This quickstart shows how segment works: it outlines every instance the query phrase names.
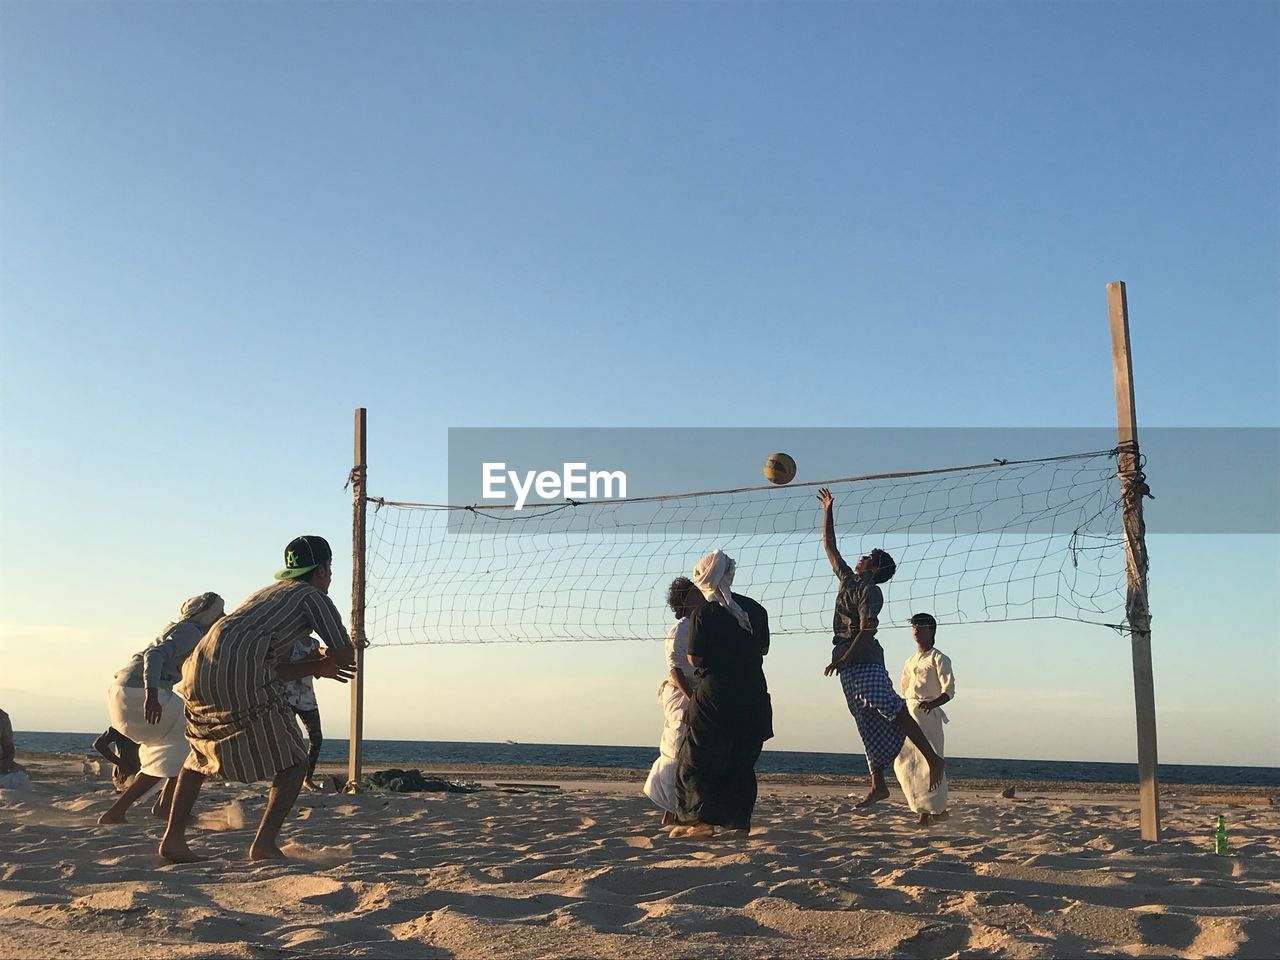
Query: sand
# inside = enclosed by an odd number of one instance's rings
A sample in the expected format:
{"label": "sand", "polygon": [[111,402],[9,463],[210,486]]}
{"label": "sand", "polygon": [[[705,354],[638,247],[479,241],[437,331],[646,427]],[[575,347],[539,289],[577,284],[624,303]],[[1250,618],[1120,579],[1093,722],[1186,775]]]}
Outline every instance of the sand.
{"label": "sand", "polygon": [[[0,792],[0,955],[7,957],[552,957],[1076,957],[1081,956],[1272,957],[1280,955],[1280,811],[1255,790],[1239,804],[1178,796],[1165,798],[1166,841],[1151,846],[1138,838],[1136,805],[1132,797],[1081,793],[1079,788],[1000,798],[997,791],[955,786],[949,821],[920,829],[897,795],[869,812],[853,810],[849,784],[763,783],[754,829],[748,839],[670,840],[636,782],[501,772],[487,782],[537,781],[562,789],[414,795],[304,795],[282,835],[290,862],[254,864],[243,859],[266,789],[211,784],[202,796],[192,846],[218,859],[198,865],[166,865],[154,853],[162,826],[139,808],[126,826],[98,827],[94,820],[114,797],[109,783],[85,779],[76,760],[28,765],[38,783],[34,793]],[[1233,853],[1223,858],[1212,851],[1212,819],[1227,814]]]}

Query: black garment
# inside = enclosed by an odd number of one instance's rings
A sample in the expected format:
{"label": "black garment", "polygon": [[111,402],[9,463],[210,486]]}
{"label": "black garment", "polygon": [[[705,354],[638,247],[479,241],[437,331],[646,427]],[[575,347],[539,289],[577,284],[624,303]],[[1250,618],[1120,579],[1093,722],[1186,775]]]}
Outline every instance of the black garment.
{"label": "black garment", "polygon": [[[840,583],[833,618],[833,661],[843,655],[845,649],[857,635],[863,619],[877,619],[883,607],[883,593],[870,575],[859,575],[841,558],[837,572]],[[856,663],[870,663],[884,666],[884,655],[882,647],[874,634],[865,638],[846,665],[850,666]]]}
{"label": "black garment", "polygon": [[137,774],[141,770],[139,744],[122,734],[113,727],[110,727],[93,742],[94,749],[114,766],[118,767],[122,775],[129,777]]}
{"label": "black garment", "polygon": [[322,735],[320,715],[318,708],[310,710],[300,710],[294,707],[293,711],[301,721],[307,733],[310,743],[306,781],[312,781],[323,740]]}
{"label": "black garment", "polygon": [[712,725],[690,724],[679,753],[676,779],[678,807],[677,818],[682,823],[708,823],[732,829],[749,829],[757,795],[757,782],[754,766],[762,750],[763,741],[757,738],[729,737]]}
{"label": "black garment", "polygon": [[762,668],[762,655],[769,649],[768,612],[751,598],[734,594],[733,599],[746,611],[754,631],[745,632],[731,613],[718,603],[708,603],[695,612],[690,623],[689,654],[704,661],[686,716],[688,731],[679,753],[676,780],[679,821],[686,823],[701,822],[733,828],[749,828],[757,793],[754,765],[765,741],[773,737],[771,702]]}
{"label": "black garment", "polygon": [[394,768],[372,773],[362,779],[361,786],[367,789],[383,789],[395,792],[437,792],[470,793],[486,789],[476,784],[434,776],[424,777],[419,769],[405,770]]}

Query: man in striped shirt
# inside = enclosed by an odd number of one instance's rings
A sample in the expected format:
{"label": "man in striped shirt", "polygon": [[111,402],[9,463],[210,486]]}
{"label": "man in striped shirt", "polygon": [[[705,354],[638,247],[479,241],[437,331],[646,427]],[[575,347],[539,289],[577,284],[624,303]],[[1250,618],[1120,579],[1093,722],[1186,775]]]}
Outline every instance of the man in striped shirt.
{"label": "man in striped shirt", "polygon": [[[189,848],[185,835],[194,803],[206,776],[247,783],[270,779],[272,784],[266,809],[248,853],[251,860],[283,858],[277,842],[280,829],[297,797],[306,772],[308,753],[285,695],[284,682],[304,676],[325,677],[345,682],[353,676],[354,649],[328,591],[332,578],[330,546],[321,536],[303,536],[291,541],[285,551],[286,567],[275,575],[277,582],[253,594],[239,608],[221,620],[202,639],[183,666],[182,676],[186,694],[187,738],[192,748],[177,783],[168,826],[158,852],[173,863],[200,860]],[[313,659],[290,661],[295,642],[315,631],[327,650]]]}

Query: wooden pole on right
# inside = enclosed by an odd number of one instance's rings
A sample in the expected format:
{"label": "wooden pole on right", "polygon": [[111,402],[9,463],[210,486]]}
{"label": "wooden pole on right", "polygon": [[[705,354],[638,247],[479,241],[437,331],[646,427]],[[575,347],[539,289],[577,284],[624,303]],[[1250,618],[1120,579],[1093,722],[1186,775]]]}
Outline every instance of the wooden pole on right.
{"label": "wooden pole on right", "polygon": [[363,705],[365,626],[365,581],[367,474],[366,408],[356,408],[354,419],[354,464],[349,478],[353,487],[352,594],[351,636],[355,647],[355,661],[356,673],[351,685],[349,742],[348,787],[354,789],[362,775]]}
{"label": "wooden pole on right", "polygon": [[1126,549],[1127,584],[1126,617],[1130,631],[1136,715],[1141,837],[1148,841],[1159,841],[1161,834],[1158,781],[1157,737],[1147,580],[1148,568],[1143,501],[1148,492],[1139,454],[1125,283],[1117,281],[1107,285],[1119,445],[1118,465]]}

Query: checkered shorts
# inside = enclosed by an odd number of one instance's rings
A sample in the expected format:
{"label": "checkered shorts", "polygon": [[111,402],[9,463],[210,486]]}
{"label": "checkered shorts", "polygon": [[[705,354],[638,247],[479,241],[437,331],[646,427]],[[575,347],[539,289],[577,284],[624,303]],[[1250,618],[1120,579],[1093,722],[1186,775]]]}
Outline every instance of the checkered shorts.
{"label": "checkered shorts", "polygon": [[873,774],[891,765],[903,747],[905,734],[892,722],[907,704],[895,691],[885,668],[880,664],[856,663],[839,671],[843,691],[863,742],[869,769]]}

